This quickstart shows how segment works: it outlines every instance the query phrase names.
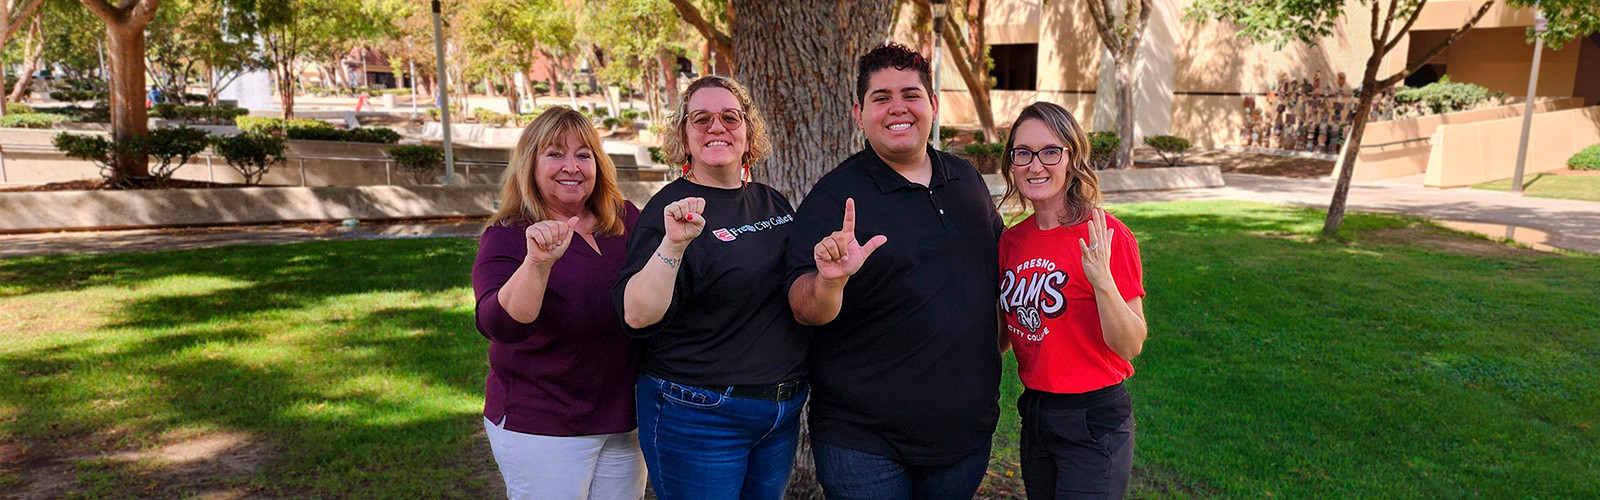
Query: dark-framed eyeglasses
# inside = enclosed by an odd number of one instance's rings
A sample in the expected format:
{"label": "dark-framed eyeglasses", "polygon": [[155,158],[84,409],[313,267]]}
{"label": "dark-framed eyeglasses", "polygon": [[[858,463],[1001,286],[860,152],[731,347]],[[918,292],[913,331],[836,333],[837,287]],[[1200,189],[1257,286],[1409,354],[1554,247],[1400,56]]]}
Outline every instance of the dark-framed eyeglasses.
{"label": "dark-framed eyeglasses", "polygon": [[701,133],[707,133],[715,120],[720,120],[724,128],[729,131],[736,130],[744,124],[745,116],[743,111],[736,109],[726,109],[720,112],[698,111],[690,113],[688,117],[688,123]]}
{"label": "dark-framed eyeglasses", "polygon": [[1009,151],[1012,165],[1017,166],[1025,166],[1030,164],[1036,156],[1039,160],[1042,165],[1055,165],[1059,163],[1067,152],[1066,148],[1060,147],[1050,147],[1042,148],[1037,151],[1019,147],[1013,148]]}

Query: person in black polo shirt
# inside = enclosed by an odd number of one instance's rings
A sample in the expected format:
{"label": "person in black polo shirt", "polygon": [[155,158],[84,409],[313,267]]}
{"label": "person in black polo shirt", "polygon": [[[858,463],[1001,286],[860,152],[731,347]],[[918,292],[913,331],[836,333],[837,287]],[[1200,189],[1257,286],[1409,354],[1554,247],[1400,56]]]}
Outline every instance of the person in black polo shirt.
{"label": "person in black polo shirt", "polygon": [[745,89],[729,78],[708,75],[689,84],[673,114],[672,127],[664,134],[663,151],[673,163],[687,162],[685,176],[663,187],[644,208],[628,242],[627,257],[613,295],[626,333],[640,340],[643,352],[636,388],[639,440],[654,492],[659,499],[781,499],[786,488],[798,444],[799,415],[808,395],[805,381],[808,334],[795,322],[785,299],[785,248],[795,215],[788,201],[773,188],[745,180],[746,165],[763,157],[770,147],[762,120]]}
{"label": "person in black polo shirt", "polygon": [[902,45],[888,44],[873,50],[859,59],[854,117],[869,145],[820,179],[798,209],[787,253],[789,302],[799,323],[816,326],[810,357],[812,397],[809,424],[819,482],[830,499],[970,499],[978,488],[988,465],[991,438],[997,422],[1000,370],[997,241],[1004,228],[981,176],[969,162],[928,147],[932,119],[938,108],[937,96],[930,95],[930,67],[920,54]]}

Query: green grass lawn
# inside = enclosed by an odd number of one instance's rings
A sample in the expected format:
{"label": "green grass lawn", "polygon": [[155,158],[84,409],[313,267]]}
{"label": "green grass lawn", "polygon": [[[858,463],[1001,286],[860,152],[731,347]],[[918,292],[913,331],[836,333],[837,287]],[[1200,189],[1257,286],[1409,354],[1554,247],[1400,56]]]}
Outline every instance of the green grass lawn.
{"label": "green grass lawn", "polygon": [[[1544,174],[1536,174],[1524,178],[1523,188],[1526,196],[1592,201],[1600,201],[1600,176],[1567,176]],[[1472,186],[1476,189],[1501,191],[1510,191],[1512,183],[1509,179]]]}
{"label": "green grass lawn", "polygon": [[[1135,494],[1140,497],[1425,498],[1581,497],[1600,489],[1600,289],[1600,257],[1535,253],[1389,216],[1351,214],[1346,243],[1313,242],[1321,212],[1273,205],[1204,202],[1116,206],[1112,210],[1137,233],[1143,254],[1151,335],[1131,383],[1139,425]],[[0,491],[28,491],[59,484],[54,497],[195,496],[219,491],[274,497],[480,497],[500,494],[480,425],[486,341],[473,330],[468,276],[475,240],[432,239],[330,242],[161,253],[0,259],[0,404]],[[992,486],[999,492],[1014,489],[1017,381],[1006,377]],[[1458,242],[1448,246],[1408,243],[1420,239]]]}

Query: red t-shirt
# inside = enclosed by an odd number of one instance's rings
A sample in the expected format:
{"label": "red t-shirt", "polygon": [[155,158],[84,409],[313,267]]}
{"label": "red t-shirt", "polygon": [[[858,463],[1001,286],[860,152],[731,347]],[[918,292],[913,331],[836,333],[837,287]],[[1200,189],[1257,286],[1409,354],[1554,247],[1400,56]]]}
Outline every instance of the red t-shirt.
{"label": "red t-shirt", "polygon": [[[1004,232],[999,242],[1001,305],[1018,363],[1019,378],[1027,388],[1052,393],[1071,394],[1084,393],[1116,384],[1134,374],[1133,366],[1108,347],[1104,340],[1092,285],[1084,275],[1079,238],[1088,243],[1088,222],[1040,231],[1033,216]],[[1125,225],[1108,213],[1106,217],[1107,228],[1114,229],[1110,270],[1123,301],[1143,296],[1142,269],[1136,239]]]}

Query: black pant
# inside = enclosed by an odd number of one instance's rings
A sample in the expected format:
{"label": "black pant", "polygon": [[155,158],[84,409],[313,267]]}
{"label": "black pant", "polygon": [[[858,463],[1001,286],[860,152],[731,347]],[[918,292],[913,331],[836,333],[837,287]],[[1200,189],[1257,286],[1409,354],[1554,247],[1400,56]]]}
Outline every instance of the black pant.
{"label": "black pant", "polygon": [[1025,487],[1030,499],[1120,499],[1126,495],[1130,478],[1135,439],[1135,425],[1128,393],[1121,383],[1084,394],[1054,394],[1026,389],[1016,404],[1021,417],[1021,467]]}

